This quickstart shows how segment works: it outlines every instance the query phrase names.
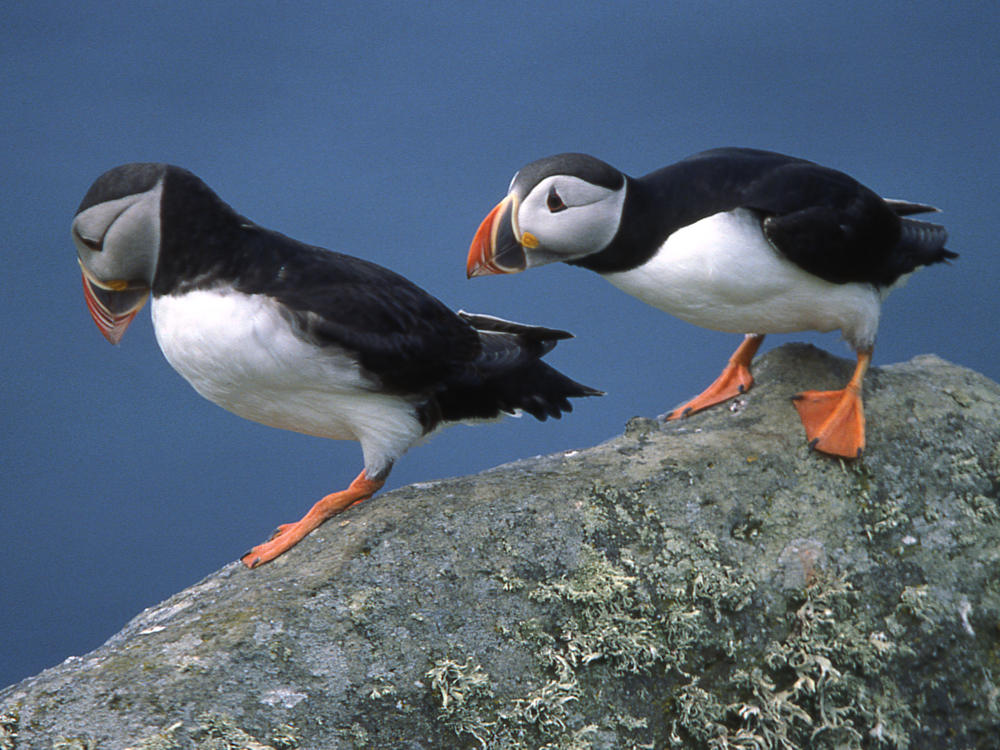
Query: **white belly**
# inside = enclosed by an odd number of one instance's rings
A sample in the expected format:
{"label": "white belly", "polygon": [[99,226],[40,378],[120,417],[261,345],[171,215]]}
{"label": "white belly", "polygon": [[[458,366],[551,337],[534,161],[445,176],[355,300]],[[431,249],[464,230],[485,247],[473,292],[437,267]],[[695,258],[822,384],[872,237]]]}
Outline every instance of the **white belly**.
{"label": "white belly", "polygon": [[320,349],[296,337],[274,301],[265,296],[213,291],[196,291],[180,296],[155,297],[151,309],[156,338],[167,360],[202,396],[242,417],[271,426],[332,439],[361,440],[370,477],[380,463],[393,461],[423,434],[410,404],[402,398],[378,393],[353,360],[333,347]]}
{"label": "white belly", "polygon": [[881,298],[873,286],[859,283],[834,284],[813,276],[783,258],[764,237],[758,218],[748,210],[718,213],[673,233],[655,257],[640,268],[624,272],[603,274],[607,280],[627,293],[693,324],[716,330],[743,333],[779,333],[806,330],[829,331],[839,329],[854,346],[871,346],[877,330]]}

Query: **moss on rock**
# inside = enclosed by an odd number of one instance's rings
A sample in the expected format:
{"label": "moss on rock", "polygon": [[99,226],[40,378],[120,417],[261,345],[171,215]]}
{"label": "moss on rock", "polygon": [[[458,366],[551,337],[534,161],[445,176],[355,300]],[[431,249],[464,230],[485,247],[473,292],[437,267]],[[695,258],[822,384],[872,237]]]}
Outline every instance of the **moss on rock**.
{"label": "moss on rock", "polygon": [[341,748],[537,748],[569,750],[625,748],[993,748],[1000,727],[1000,385],[931,356],[871,371],[865,386],[869,449],[861,462],[838,461],[809,452],[789,397],[801,389],[834,387],[849,376],[852,364],[807,347],[789,345],[755,362],[756,385],[734,409],[715,409],[675,423],[633,418],[623,435],[590,449],[525,460],[478,475],[399,489],[347,511],[349,524],[327,524],[277,561],[253,572],[234,564],[140,615],[104,646],[0,692],[0,750],[125,747],[146,750]]}

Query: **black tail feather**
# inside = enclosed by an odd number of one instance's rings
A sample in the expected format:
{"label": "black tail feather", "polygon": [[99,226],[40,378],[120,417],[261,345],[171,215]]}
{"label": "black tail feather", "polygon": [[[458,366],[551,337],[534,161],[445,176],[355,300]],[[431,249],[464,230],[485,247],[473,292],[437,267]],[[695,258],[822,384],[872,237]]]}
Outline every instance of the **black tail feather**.
{"label": "black tail feather", "polygon": [[563,330],[531,325],[523,324],[488,315],[471,313],[459,309],[456,314],[480,332],[515,333],[532,340],[551,340],[555,341],[573,338],[573,334]]}
{"label": "black tail feather", "polygon": [[939,225],[927,222],[908,219],[901,219],[901,235],[897,247],[899,251],[898,255],[904,255],[908,257],[912,266],[911,270],[918,267],[946,261],[958,257],[958,254],[943,247],[949,238],[946,229]]}
{"label": "black tail feather", "polygon": [[941,210],[931,205],[895,199],[891,199],[883,198],[885,202],[894,213],[898,216],[906,216],[923,213],[939,212]]}
{"label": "black tail feather", "polygon": [[437,421],[451,422],[494,418],[522,411],[542,421],[572,411],[571,398],[603,395],[602,391],[577,383],[540,359],[560,340],[573,337],[569,332],[520,324],[494,317],[460,312],[462,318],[475,327],[481,338],[483,349],[473,366],[459,377],[452,380],[436,395]]}
{"label": "black tail feather", "polygon": [[436,401],[439,408],[441,421],[450,422],[484,419],[495,419],[505,414],[514,414],[521,410],[543,422],[550,417],[559,419],[561,415],[572,411],[571,398],[603,395],[602,391],[578,383],[540,360],[536,360],[519,367],[483,380],[478,383],[453,385],[437,395]]}

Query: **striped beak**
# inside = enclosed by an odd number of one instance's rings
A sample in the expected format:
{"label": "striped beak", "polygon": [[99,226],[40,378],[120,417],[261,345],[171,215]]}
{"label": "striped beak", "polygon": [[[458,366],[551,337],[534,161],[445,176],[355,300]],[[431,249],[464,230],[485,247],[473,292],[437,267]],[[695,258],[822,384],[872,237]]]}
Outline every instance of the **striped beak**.
{"label": "striped beak", "polygon": [[149,297],[150,289],[145,283],[120,281],[102,282],[93,277],[82,264],[84,295],[88,310],[101,333],[112,344],[118,344],[129,325]]}
{"label": "striped beak", "polygon": [[524,246],[519,236],[515,225],[518,200],[515,195],[509,195],[488,214],[479,227],[471,244],[467,262],[467,278],[491,274],[516,273],[526,269],[527,263]]}

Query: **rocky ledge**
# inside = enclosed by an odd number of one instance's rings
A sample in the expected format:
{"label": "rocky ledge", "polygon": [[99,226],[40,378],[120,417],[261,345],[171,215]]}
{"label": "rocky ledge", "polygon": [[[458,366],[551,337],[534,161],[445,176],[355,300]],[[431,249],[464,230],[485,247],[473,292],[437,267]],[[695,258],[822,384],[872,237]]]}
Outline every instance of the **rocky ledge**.
{"label": "rocky ledge", "polygon": [[853,365],[808,346],[785,346],[756,361],[757,387],[733,403],[673,424],[633,418],[622,435],[593,448],[520,461],[481,474],[402,488],[352,508],[275,562],[253,572],[233,564],[140,615],[101,647],[0,692],[0,748],[201,748],[567,748],[995,748],[1000,729],[1000,385],[931,355],[872,370],[867,377],[868,451],[862,461],[846,462],[810,452],[789,397],[801,389],[841,387]]}

